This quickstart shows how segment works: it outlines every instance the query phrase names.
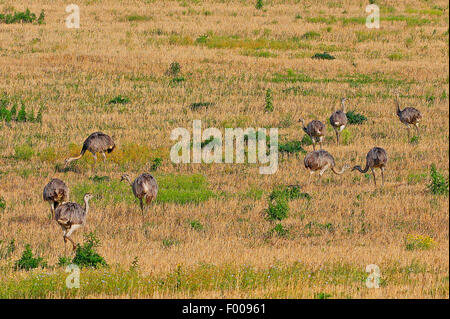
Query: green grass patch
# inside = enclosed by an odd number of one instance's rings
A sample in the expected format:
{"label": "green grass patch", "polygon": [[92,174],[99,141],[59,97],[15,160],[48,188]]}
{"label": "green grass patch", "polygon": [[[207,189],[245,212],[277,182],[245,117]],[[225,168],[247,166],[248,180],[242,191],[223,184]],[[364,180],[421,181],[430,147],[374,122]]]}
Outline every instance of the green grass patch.
{"label": "green grass patch", "polygon": [[439,172],[434,164],[433,163],[430,169],[430,176],[431,180],[429,185],[428,186],[429,191],[433,194],[438,195],[448,195],[449,193],[449,180],[448,176],[447,178]]}
{"label": "green grass patch", "polygon": [[[206,178],[202,175],[198,174],[188,175],[181,175],[170,174],[166,175],[155,176],[159,188],[157,196],[156,203],[175,203],[179,204],[198,203],[206,201],[215,196],[214,192],[208,189],[208,184]],[[73,197],[78,203],[82,203],[83,198],[85,193],[101,194],[101,199],[93,199],[94,203],[93,208],[96,202],[103,206],[125,202],[131,204],[136,203],[137,199],[133,195],[130,185],[122,181],[113,179],[115,180],[93,181],[86,181],[75,185],[72,190]]]}

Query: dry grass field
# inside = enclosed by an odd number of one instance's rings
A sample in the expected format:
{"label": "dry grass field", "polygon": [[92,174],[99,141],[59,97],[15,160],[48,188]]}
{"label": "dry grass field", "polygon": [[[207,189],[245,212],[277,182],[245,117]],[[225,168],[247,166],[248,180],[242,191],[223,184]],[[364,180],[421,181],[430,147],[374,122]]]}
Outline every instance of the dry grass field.
{"label": "dry grass field", "polygon": [[[41,108],[42,121],[0,120],[0,298],[449,298],[449,195],[435,195],[428,189],[432,164],[447,179],[449,174],[449,2],[442,0],[374,1],[380,8],[380,29],[368,29],[365,25],[369,1],[264,1],[263,9],[255,9],[255,1],[198,1],[78,0],[81,20],[79,30],[65,27],[67,1],[24,1],[0,0],[0,14],[29,10],[37,15],[44,9],[45,23],[0,23],[0,98],[8,110],[15,104],[36,115]],[[347,171],[340,177],[327,170],[320,182],[315,174],[310,185],[303,163],[304,153],[280,157],[278,171],[272,175],[259,175],[259,164],[174,164],[170,161],[171,131],[179,126],[191,130],[193,120],[202,120],[203,128],[250,127],[278,127],[280,144],[305,138],[298,118],[327,120],[345,95],[348,109],[368,117],[362,124],[348,125],[340,146],[329,123],[323,147],[335,157],[338,169],[344,165],[364,165],[367,152],[376,145],[384,148],[389,155],[384,187],[374,187],[372,175]],[[81,269],[80,289],[67,289],[65,268],[58,263],[65,254],[61,228],[50,217],[49,205],[42,198],[42,189],[53,176],[64,180],[70,188],[70,199],[81,204],[85,191],[98,195],[92,202],[86,225],[72,236],[80,244],[91,231],[101,241],[96,250],[106,260],[108,267]],[[125,172],[133,178],[149,169],[158,157],[162,164],[152,172],[160,186],[158,198],[143,217],[129,185],[119,180]],[[79,154],[84,138],[98,130],[113,136],[117,146],[104,165],[100,157],[95,170],[90,152],[63,171],[64,158]],[[278,186],[298,184],[311,198],[290,200],[288,218],[278,222],[267,220],[268,197]],[[393,92],[399,90],[402,107],[413,106],[422,111],[421,136],[408,139],[406,130],[396,115]],[[27,244],[46,264],[28,271],[13,268]],[[380,289],[366,288],[366,265],[377,264],[381,271]],[[265,112],[266,89],[272,90],[274,112]],[[311,59],[315,53],[329,52],[335,59]],[[180,72],[167,72],[173,62],[179,62]],[[208,107],[190,108],[191,103],[214,103]],[[313,146],[304,144],[303,148],[309,152]]]}

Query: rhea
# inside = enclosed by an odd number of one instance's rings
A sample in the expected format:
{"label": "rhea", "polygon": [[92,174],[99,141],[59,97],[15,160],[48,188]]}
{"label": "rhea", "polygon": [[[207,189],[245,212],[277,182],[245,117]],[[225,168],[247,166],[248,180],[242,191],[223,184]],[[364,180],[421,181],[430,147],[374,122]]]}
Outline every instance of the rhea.
{"label": "rhea", "polygon": [[76,245],[74,241],[70,237],[74,231],[81,227],[85,225],[86,219],[89,209],[89,200],[93,198],[93,195],[87,192],[84,196],[84,201],[85,205],[83,209],[78,203],[71,202],[67,202],[62,204],[56,208],[55,213],[55,219],[62,229],[64,233],[63,236],[65,247],[68,239],[72,243],[74,251],[76,249]]}
{"label": "rhea", "polygon": [[43,200],[49,202],[51,208],[51,212],[52,220],[54,217],[55,209],[62,203],[67,201],[69,198],[69,189],[65,183],[61,179],[54,178],[44,187],[43,194]]}
{"label": "rhea", "polygon": [[307,126],[305,126],[303,118],[298,119],[302,124],[304,132],[311,138],[313,145],[313,150],[315,150],[315,145],[316,143],[320,143],[320,147],[322,148],[322,142],[325,131],[325,126],[321,121],[315,120],[311,121]]}
{"label": "rhea", "polygon": [[387,164],[388,158],[386,151],[382,148],[378,147],[374,147],[367,153],[366,160],[366,164],[364,169],[361,169],[361,166],[354,166],[352,171],[357,170],[362,173],[366,173],[370,167],[373,175],[375,186],[376,186],[375,168],[380,168],[381,172],[382,181],[382,185],[384,185],[384,172],[386,164]]}
{"label": "rhea", "polygon": [[397,91],[395,94],[395,102],[397,110],[397,114],[401,122],[406,125],[406,126],[408,133],[408,139],[410,136],[410,125],[414,125],[416,129],[418,137],[419,135],[419,123],[422,118],[420,111],[415,108],[411,107],[407,107],[402,110],[400,109],[399,98]]}
{"label": "rhea", "polygon": [[80,159],[84,155],[86,151],[92,152],[94,159],[94,166],[97,161],[97,153],[101,153],[103,157],[104,162],[106,162],[106,156],[105,152],[110,153],[114,150],[115,144],[112,138],[106,134],[99,132],[92,133],[84,142],[82,149],[79,156],[69,158],[65,160],[65,164],[66,168],[70,162]]}
{"label": "rhea", "polygon": [[306,169],[310,171],[309,183],[311,178],[311,177],[314,172],[319,171],[319,179],[323,175],[326,170],[330,168],[335,174],[339,175],[343,174],[345,170],[349,169],[349,165],[344,165],[341,170],[337,170],[335,166],[335,160],[331,154],[324,150],[319,150],[308,153],[305,157],[304,160],[304,165]]}
{"label": "rhea", "polygon": [[337,144],[339,144],[339,140],[340,134],[345,127],[347,125],[348,121],[346,114],[345,104],[346,98],[342,98],[341,101],[342,110],[336,110],[329,118],[331,126],[332,126],[336,134],[337,142]]}
{"label": "rhea", "polygon": [[140,207],[143,215],[144,213],[144,202],[148,205],[154,200],[156,199],[158,191],[158,186],[155,178],[151,174],[147,173],[144,173],[140,175],[132,182],[128,174],[121,175],[121,181],[127,181],[131,185],[134,196],[139,199]]}

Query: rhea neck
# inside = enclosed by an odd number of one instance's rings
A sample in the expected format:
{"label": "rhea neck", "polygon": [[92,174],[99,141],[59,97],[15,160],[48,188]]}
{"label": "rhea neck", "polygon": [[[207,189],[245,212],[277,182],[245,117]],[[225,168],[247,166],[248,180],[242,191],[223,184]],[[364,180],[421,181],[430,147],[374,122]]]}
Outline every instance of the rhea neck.
{"label": "rhea neck", "polygon": [[127,181],[131,186],[132,184],[130,177],[127,175],[128,176],[124,176],[123,179]]}
{"label": "rhea neck", "polygon": [[401,111],[398,99],[398,96],[396,96],[395,102],[397,110],[397,115],[400,115],[402,111]]}
{"label": "rhea neck", "polygon": [[342,110],[345,114],[346,111],[345,104],[345,99],[342,99],[341,102]]}
{"label": "rhea neck", "polygon": [[84,198],[85,206],[85,214],[87,214],[89,210],[89,202],[90,198],[86,197]]}

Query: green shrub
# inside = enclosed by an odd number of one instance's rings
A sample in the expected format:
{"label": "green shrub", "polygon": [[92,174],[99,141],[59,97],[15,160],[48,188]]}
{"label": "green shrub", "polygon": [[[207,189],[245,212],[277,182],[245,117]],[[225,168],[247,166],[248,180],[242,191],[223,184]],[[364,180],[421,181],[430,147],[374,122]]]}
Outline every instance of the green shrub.
{"label": "green shrub", "polygon": [[27,8],[25,12],[14,12],[14,14],[4,14],[0,13],[0,23],[10,24],[15,23],[33,23],[35,20],[38,24],[42,24],[44,23],[45,15],[43,10],[42,9],[38,19],[36,16],[37,15],[33,13]]}
{"label": "green shrub", "polygon": [[341,140],[343,144],[343,145],[347,145],[351,142],[352,136],[350,131],[346,129],[344,129],[341,133]]}
{"label": "green shrub", "polygon": [[308,146],[313,144],[311,137],[309,135],[305,134],[302,139],[301,141],[301,145]]}
{"label": "green shrub", "polygon": [[177,62],[172,62],[169,67],[167,71],[166,70],[166,75],[174,77],[178,76],[181,70],[181,67],[179,63]]}
{"label": "green shrub", "polygon": [[448,195],[449,193],[449,181],[448,177],[446,178],[440,173],[437,171],[436,167],[433,163],[430,170],[431,183],[428,186],[429,191],[433,194],[438,195]]}
{"label": "green shrub", "polygon": [[359,114],[353,111],[348,111],[346,114],[348,121],[349,124],[361,124],[366,121],[367,121],[367,117],[361,114]]}
{"label": "green shrub", "polygon": [[272,92],[270,88],[266,90],[265,105],[265,112],[273,112],[274,108],[273,104],[272,93]]}
{"label": "green shrub", "polygon": [[310,58],[315,59],[320,59],[331,60],[335,59],[335,57],[326,52],[322,53],[317,53],[315,54]]}
{"label": "green shrub", "polygon": [[128,97],[120,95],[118,95],[109,101],[108,104],[125,104],[130,103],[130,99]]}
{"label": "green shrub", "polygon": [[203,225],[197,220],[192,220],[188,223],[190,223],[191,228],[197,231],[203,230]]}
{"label": "green shrub", "polygon": [[56,264],[60,267],[65,267],[71,264],[72,263],[69,257],[64,256],[60,256],[62,257],[59,257],[58,264]]}
{"label": "green shrub", "polygon": [[17,146],[15,148],[15,153],[14,158],[17,160],[24,160],[29,161],[32,157],[34,155],[34,151],[30,145],[24,144],[25,145]]}
{"label": "green shrub", "polygon": [[269,201],[269,206],[267,210],[266,209],[268,219],[272,221],[277,220],[282,220],[286,218],[287,218],[289,211],[289,207],[288,203],[286,199],[282,197],[278,197],[275,201]]}
{"label": "green shrub", "polygon": [[151,164],[150,169],[152,171],[156,171],[162,164],[162,158],[158,157],[156,158],[154,158]]}
{"label": "green shrub", "polygon": [[101,266],[107,266],[105,259],[98,254],[95,250],[100,244],[100,240],[96,238],[95,234],[91,232],[85,236],[85,240],[82,246],[78,245],[76,249],[76,253],[74,258],[73,258],[72,262],[80,267],[92,267],[97,268]]}
{"label": "green shrub", "polygon": [[278,144],[278,151],[281,153],[293,154],[304,153],[305,155],[306,151],[307,150],[304,150],[302,146],[302,143],[303,142],[294,140],[295,141],[291,141],[284,143],[282,143]]}
{"label": "green shrub", "polygon": [[256,9],[260,10],[262,9],[264,5],[263,0],[257,0],[255,6]]}
{"label": "green shrub", "polygon": [[285,228],[281,223],[278,223],[275,227],[270,230],[270,234],[276,234],[280,237],[287,237],[289,234],[289,229]]}
{"label": "green shrub", "polygon": [[300,186],[298,185],[288,185],[290,186],[285,186],[274,189],[270,195],[269,194],[269,199],[272,201],[278,199],[278,198],[282,198],[286,200],[292,200],[302,198],[309,200],[311,199],[311,197],[308,193],[304,193],[300,191]]}
{"label": "green shrub", "polygon": [[45,268],[46,264],[45,262],[44,262],[42,257],[33,257],[33,254],[31,248],[29,244],[27,244],[23,253],[21,257],[15,264],[15,268],[16,270],[21,269],[28,270],[36,268],[40,266]]}
{"label": "green shrub", "polygon": [[[332,295],[327,293],[322,292],[320,293],[315,293],[314,295],[314,299],[328,299],[333,296]],[[373,2],[372,0],[371,3]]]}
{"label": "green shrub", "polygon": [[0,209],[5,209],[6,207],[6,202],[3,197],[0,196]]}

